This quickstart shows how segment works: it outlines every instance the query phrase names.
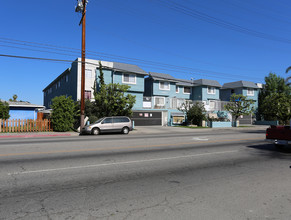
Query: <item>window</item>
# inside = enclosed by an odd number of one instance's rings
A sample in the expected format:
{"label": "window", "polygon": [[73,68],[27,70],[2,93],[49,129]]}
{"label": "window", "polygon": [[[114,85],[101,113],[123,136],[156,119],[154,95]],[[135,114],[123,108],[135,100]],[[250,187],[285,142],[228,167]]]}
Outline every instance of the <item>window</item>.
{"label": "window", "polygon": [[87,90],[85,92],[85,99],[89,99],[90,101],[91,97],[91,91]]}
{"label": "window", "polygon": [[247,96],[254,96],[254,89],[248,88],[247,91]]}
{"label": "window", "polygon": [[122,83],[132,84],[136,84],[136,75],[134,74],[123,74]]}
{"label": "window", "polygon": [[176,86],[176,93],[179,93],[179,86]]}
{"label": "window", "polygon": [[191,92],[191,88],[189,87],[184,87],[184,92],[182,93],[186,94],[190,94]]}
{"label": "window", "polygon": [[58,87],[60,87],[60,80],[58,83]]}
{"label": "window", "polygon": [[207,93],[210,94],[215,94],[215,87],[207,87]]}
{"label": "window", "polygon": [[159,89],[162,90],[170,90],[170,83],[168,82],[159,82]]}
{"label": "window", "polygon": [[211,110],[215,109],[215,101],[209,101],[209,106]]}
{"label": "window", "polygon": [[107,124],[112,123],[112,118],[105,118],[103,122],[101,123],[103,124]]}
{"label": "window", "polygon": [[113,118],[113,123],[120,123],[129,122],[129,119],[125,117],[120,117],[122,118]]}
{"label": "window", "polygon": [[185,99],[182,99],[172,98],[172,103],[171,101],[172,106],[171,106],[173,109],[182,108],[182,106],[185,101]]}
{"label": "window", "polygon": [[66,74],[65,81],[66,82],[68,82],[69,78],[68,74],[67,76]]}
{"label": "window", "polygon": [[165,97],[155,97],[155,105],[158,106],[164,106],[165,104]]}
{"label": "window", "polygon": [[183,116],[173,116],[173,122],[171,123],[176,124],[182,124],[185,119],[185,117]]}
{"label": "window", "polygon": [[85,78],[89,78],[87,79],[92,78],[92,70],[86,69],[85,72]]}
{"label": "window", "polygon": [[235,90],[233,89],[231,89],[231,94],[235,93]]}

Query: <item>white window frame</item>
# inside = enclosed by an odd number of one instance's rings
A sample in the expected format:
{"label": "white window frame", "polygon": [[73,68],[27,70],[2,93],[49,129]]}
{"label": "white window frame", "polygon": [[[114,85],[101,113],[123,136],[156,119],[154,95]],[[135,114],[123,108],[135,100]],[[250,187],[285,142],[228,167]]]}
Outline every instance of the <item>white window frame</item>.
{"label": "white window frame", "polygon": [[[212,86],[208,86],[207,89],[207,94],[212,94],[212,95],[216,94],[216,88]],[[212,91],[213,89],[213,93]]]}
{"label": "white window frame", "polygon": [[[170,88],[170,82],[162,81],[160,81],[159,84],[159,89],[162,90],[168,90],[169,92]],[[164,84],[164,88],[165,87],[165,83],[168,84],[168,88],[166,89],[161,87],[161,83],[163,83]]]}
{"label": "white window frame", "polygon": [[[165,97],[156,96],[155,98],[154,96],[154,105],[157,106],[165,106]],[[156,99],[158,98],[163,99],[163,104],[156,104]]]}
{"label": "white window frame", "polygon": [[247,88],[247,96],[254,96],[254,89],[250,88]]}
{"label": "white window frame", "polygon": [[179,93],[180,92],[179,88],[180,90],[179,86],[176,85],[176,93]]}
{"label": "white window frame", "polygon": [[[191,94],[191,87],[187,86],[185,87],[183,87],[183,94],[187,94]],[[189,92],[185,92],[185,88],[189,88],[190,90],[190,92],[188,93]]]}
{"label": "white window frame", "polygon": [[[134,74],[127,73],[123,73],[122,76],[122,83],[127,84],[136,84],[136,75]],[[128,82],[123,79],[125,78],[124,75],[128,75],[129,77],[129,79],[131,78],[130,77],[134,77],[134,82],[130,82],[130,80]]]}

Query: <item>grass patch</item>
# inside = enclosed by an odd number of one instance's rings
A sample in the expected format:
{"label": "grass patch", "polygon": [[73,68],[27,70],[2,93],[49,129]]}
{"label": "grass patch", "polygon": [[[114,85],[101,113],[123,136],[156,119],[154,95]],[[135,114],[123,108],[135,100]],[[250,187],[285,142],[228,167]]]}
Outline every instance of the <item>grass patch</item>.
{"label": "grass patch", "polygon": [[197,129],[205,128],[209,128],[210,127],[206,127],[198,126],[197,127],[191,126],[176,126],[179,127],[184,128]]}

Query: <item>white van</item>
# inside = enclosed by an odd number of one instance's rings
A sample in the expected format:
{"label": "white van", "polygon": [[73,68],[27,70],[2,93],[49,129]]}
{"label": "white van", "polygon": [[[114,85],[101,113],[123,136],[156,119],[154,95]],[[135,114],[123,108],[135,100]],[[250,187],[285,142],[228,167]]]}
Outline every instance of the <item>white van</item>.
{"label": "white van", "polygon": [[93,123],[86,126],[81,130],[81,134],[90,134],[97,135],[101,133],[110,132],[120,132],[124,134],[128,134],[130,130],[131,132],[132,130],[132,124],[131,119],[125,116],[114,116],[110,117],[105,117],[100,119]]}

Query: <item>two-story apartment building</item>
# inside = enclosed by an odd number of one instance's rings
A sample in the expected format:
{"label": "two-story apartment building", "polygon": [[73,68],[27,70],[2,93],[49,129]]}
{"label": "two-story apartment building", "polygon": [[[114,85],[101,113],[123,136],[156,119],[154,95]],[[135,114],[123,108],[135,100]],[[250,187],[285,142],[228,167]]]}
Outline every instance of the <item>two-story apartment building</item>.
{"label": "two-story apartment building", "polygon": [[148,77],[145,78],[144,99],[150,103],[143,110],[143,111],[147,110],[150,114],[154,114],[160,118],[160,122],[154,119],[142,120],[142,109],[140,115],[136,115],[135,120],[139,123],[143,124],[148,123],[155,124],[170,125],[173,121],[173,117],[175,122],[174,123],[179,121],[179,123],[184,120],[184,114],[177,109],[181,105],[185,99],[190,99],[191,89],[185,83],[187,82],[182,82],[172,76],[168,74],[160,73],[150,72]]}
{"label": "two-story apartment building", "polygon": [[[144,76],[148,75],[145,71],[138,67],[139,66],[129,64],[114,62],[101,61],[103,69],[104,77],[105,84],[114,83],[125,84],[130,86],[128,93],[136,96],[136,102],[133,108],[142,108],[143,101],[144,83]],[[51,105],[51,101],[54,97],[62,95],[71,96],[74,101],[80,100],[81,96],[81,58],[77,58],[75,62],[72,63],[70,68],[67,69],[47,86],[43,91],[44,95],[44,104],[48,109]],[[86,59],[85,82],[85,98],[88,99],[93,100],[93,90],[95,79],[98,87],[99,65],[99,60]]]}
{"label": "two-story apartment building", "polygon": [[221,86],[219,82],[215,80],[203,79],[193,80],[195,86],[193,88],[193,100],[196,101],[202,101],[204,104],[206,110],[209,111],[217,111],[222,110],[221,108],[220,95],[220,90]]}
{"label": "two-story apartment building", "polygon": [[220,96],[221,100],[225,101],[229,101],[232,94],[241,94],[245,96],[247,96],[248,99],[251,99],[255,101],[254,106],[256,109],[258,106],[258,98],[259,88],[255,83],[248,81],[235,81],[237,82],[224,83],[220,91]]}
{"label": "two-story apartment building", "polygon": [[[203,102],[207,112],[215,115],[219,111],[223,111],[224,103],[228,101],[232,93],[243,94],[256,101],[255,107],[257,107],[258,87],[253,82],[241,81],[226,83],[222,86],[215,80],[204,79],[192,80],[178,79],[168,74],[151,72],[149,74],[136,65],[114,62],[101,61],[104,75],[104,84],[115,83],[130,85],[129,93],[136,96],[136,102],[133,108],[133,119],[136,125],[170,125],[181,124],[185,119],[185,114],[180,110],[183,103],[190,102]],[[76,101],[81,99],[81,58],[78,58],[72,63],[70,68],[67,69],[54,80],[43,90],[44,96],[44,107],[49,108],[54,97],[62,95],[70,96]],[[85,82],[85,98],[93,101],[93,87],[99,85],[99,60],[86,59]]]}
{"label": "two-story apartment building", "polygon": [[[220,91],[220,96],[221,100],[226,101],[230,101],[230,98],[232,94],[241,94],[248,97],[247,98],[247,99],[251,99],[255,101],[253,105],[256,111],[258,107],[258,98],[259,88],[255,83],[248,81],[236,81],[234,82],[224,83]],[[251,124],[254,119],[254,114],[247,116],[242,116],[239,118],[240,124]]]}

